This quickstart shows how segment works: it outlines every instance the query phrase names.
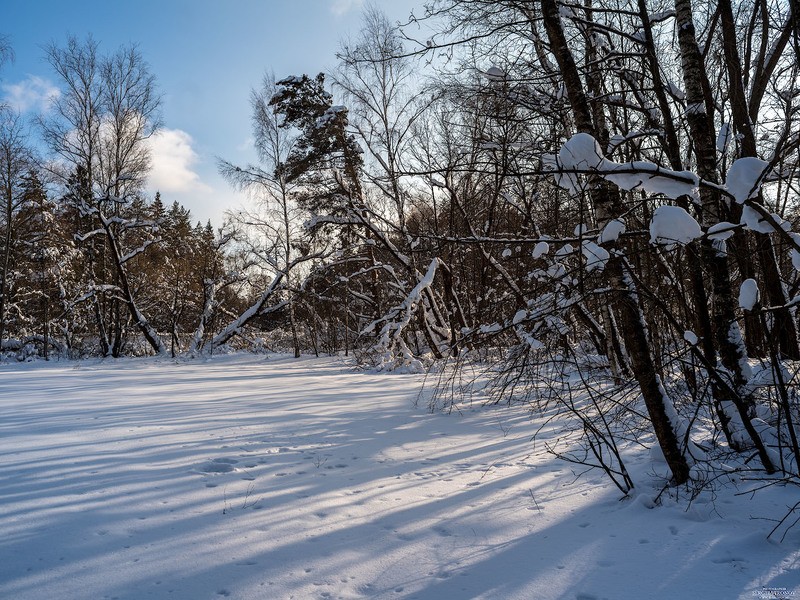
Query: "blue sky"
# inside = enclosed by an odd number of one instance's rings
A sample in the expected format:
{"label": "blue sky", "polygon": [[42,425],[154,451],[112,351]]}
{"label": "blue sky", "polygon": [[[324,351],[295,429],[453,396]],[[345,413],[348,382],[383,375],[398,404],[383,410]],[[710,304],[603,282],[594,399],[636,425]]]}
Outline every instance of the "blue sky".
{"label": "blue sky", "polygon": [[[160,189],[165,202],[179,201],[192,210],[195,219],[221,224],[224,210],[242,204],[244,197],[232,191],[216,172],[216,156],[242,163],[255,159],[250,140],[249,89],[257,86],[266,70],[273,70],[278,77],[304,73],[314,74],[333,66],[340,39],[358,32],[364,0],[86,0],[68,3],[63,0],[5,0],[0,11],[0,33],[8,37],[16,58],[0,70],[0,96],[28,116],[43,108],[57,83],[43,57],[42,47],[52,41],[62,45],[69,33],[82,38],[91,33],[104,51],[112,52],[121,45],[136,42],[151,67],[163,96],[164,131],[153,143],[158,167],[151,176],[151,187]],[[383,10],[391,20],[404,20],[413,8],[419,13],[422,0],[373,0],[373,4]]]}

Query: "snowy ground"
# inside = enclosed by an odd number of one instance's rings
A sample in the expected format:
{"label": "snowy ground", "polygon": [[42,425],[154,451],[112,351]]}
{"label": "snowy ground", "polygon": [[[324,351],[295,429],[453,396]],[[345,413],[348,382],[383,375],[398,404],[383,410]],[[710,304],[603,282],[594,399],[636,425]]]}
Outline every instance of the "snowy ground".
{"label": "snowy ground", "polygon": [[[759,517],[781,517],[798,498],[795,490],[774,487],[749,499],[726,489],[689,507],[673,503],[649,510],[642,498],[620,502],[618,491],[597,474],[575,480],[572,471],[529,441],[538,426],[521,408],[477,408],[459,415],[431,414],[415,402],[421,379],[406,375],[368,375],[352,372],[340,360],[237,356],[190,362],[142,360],[0,366],[0,598],[19,600],[140,598],[185,599],[383,598],[454,599],[712,599],[800,596],[800,525],[780,544],[764,539],[774,524]],[[639,492],[648,495],[648,453],[632,458]]]}

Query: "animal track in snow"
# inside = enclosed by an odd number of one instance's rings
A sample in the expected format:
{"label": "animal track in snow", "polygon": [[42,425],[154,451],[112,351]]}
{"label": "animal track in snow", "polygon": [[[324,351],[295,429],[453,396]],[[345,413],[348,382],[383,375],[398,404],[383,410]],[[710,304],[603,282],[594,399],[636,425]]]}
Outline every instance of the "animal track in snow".
{"label": "animal track in snow", "polygon": [[199,467],[200,472],[207,473],[225,473],[234,471],[235,469],[234,465],[238,463],[238,461],[234,459],[224,458],[217,458],[205,463]]}

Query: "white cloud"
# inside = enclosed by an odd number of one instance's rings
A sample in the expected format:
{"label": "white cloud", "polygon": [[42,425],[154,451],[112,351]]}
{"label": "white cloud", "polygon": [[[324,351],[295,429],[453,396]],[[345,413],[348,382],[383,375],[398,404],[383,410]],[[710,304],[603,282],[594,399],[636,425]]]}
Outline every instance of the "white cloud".
{"label": "white cloud", "polygon": [[200,176],[192,167],[200,160],[192,145],[193,141],[191,136],[183,130],[166,128],[160,130],[149,139],[152,162],[152,166],[148,180],[150,188],[165,193],[174,193],[197,192],[206,193],[211,191],[210,187],[202,181]]}
{"label": "white cloud", "polygon": [[251,151],[255,148],[255,142],[254,137],[250,136],[241,143],[241,144],[236,147],[236,150],[240,152]]}
{"label": "white cloud", "polygon": [[26,79],[14,84],[5,84],[1,86],[4,95],[3,100],[13,109],[21,113],[25,113],[30,111],[47,112],[53,101],[59,97],[60,93],[59,89],[48,80],[34,75],[28,75]]}
{"label": "white cloud", "polygon": [[338,17],[342,16],[353,10],[359,9],[364,5],[364,0],[333,0],[330,9],[332,13]]}
{"label": "white cloud", "polygon": [[204,224],[209,219],[215,227],[223,224],[226,210],[234,210],[248,201],[247,194],[233,190],[217,171],[216,162],[206,160],[195,151],[194,146],[195,142],[190,134],[180,129],[163,128],[148,140],[151,152],[151,168],[148,178],[147,188],[149,193],[161,192],[163,201],[168,205],[174,201],[191,210],[192,222],[199,221]]}

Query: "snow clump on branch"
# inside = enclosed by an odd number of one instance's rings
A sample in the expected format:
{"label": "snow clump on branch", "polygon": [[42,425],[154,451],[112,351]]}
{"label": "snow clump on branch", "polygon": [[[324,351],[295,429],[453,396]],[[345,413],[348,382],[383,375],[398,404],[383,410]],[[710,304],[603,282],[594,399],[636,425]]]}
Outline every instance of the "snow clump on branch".
{"label": "snow clump on branch", "polygon": [[667,169],[648,161],[633,161],[626,163],[619,163],[604,157],[599,145],[592,135],[584,133],[574,134],[562,147],[554,164],[552,160],[544,162],[544,167],[556,169],[556,183],[561,187],[573,193],[577,193],[582,189],[576,176],[580,173],[595,173],[625,190],[641,189],[651,194],[662,194],[668,198],[675,199],[681,196],[696,198],[699,179],[697,175],[689,171],[676,171]]}
{"label": "snow clump on branch", "polygon": [[749,278],[742,282],[740,289],[738,301],[741,308],[746,311],[752,311],[760,299],[760,293],[756,280]]}
{"label": "snow clump on branch", "polygon": [[756,197],[760,190],[761,182],[769,167],[768,163],[760,159],[753,157],[740,158],[733,162],[727,173],[726,184],[727,190],[739,204]]}
{"label": "snow clump on branch", "polygon": [[652,244],[664,244],[671,247],[677,244],[685,245],[690,243],[694,240],[702,237],[703,233],[697,221],[682,208],[668,205],[662,205],[655,210],[649,227]]}

